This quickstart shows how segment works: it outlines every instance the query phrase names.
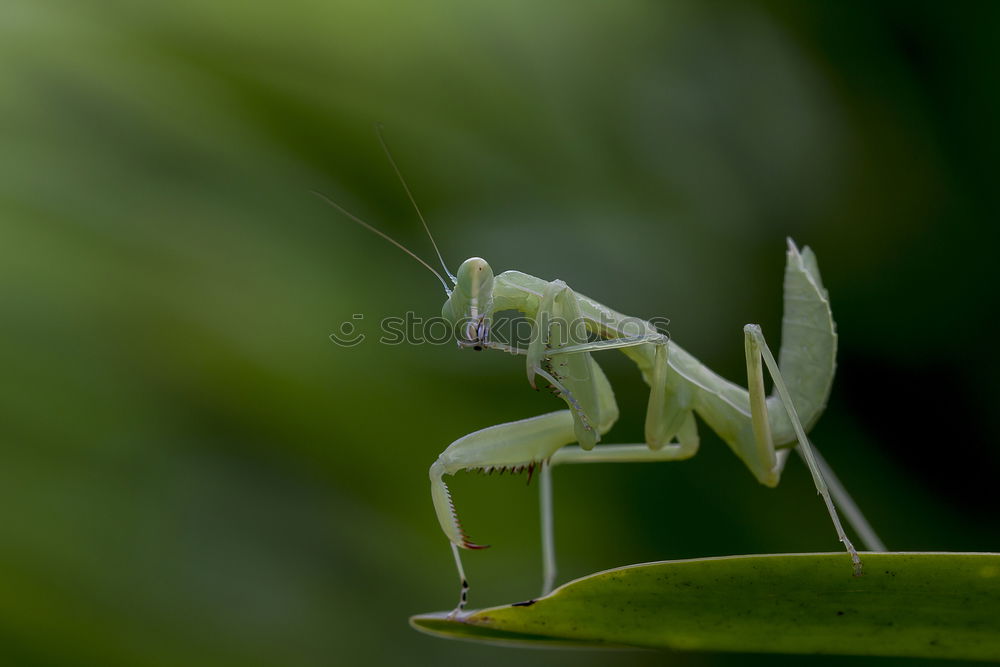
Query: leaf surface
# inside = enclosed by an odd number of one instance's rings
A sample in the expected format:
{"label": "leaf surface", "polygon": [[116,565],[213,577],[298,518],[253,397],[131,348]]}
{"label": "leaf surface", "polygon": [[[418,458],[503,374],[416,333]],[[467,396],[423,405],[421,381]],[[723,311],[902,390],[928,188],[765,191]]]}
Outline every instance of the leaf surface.
{"label": "leaf surface", "polygon": [[816,653],[1000,660],[1000,553],[863,553],[864,576],[854,577],[845,553],[827,554],[782,554],[710,558],[634,565],[591,575],[566,584],[538,600],[479,610],[451,620],[443,613],[413,616],[409,622],[418,630],[442,637],[530,647],[632,647],[698,651],[724,651],[811,654]]}

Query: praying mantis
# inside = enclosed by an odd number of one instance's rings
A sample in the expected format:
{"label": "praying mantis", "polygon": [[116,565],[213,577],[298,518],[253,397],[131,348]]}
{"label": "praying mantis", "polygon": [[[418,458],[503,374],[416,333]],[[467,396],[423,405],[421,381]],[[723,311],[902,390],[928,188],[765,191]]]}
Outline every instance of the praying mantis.
{"label": "praying mantis", "polygon": [[[758,324],[747,324],[743,329],[747,376],[747,388],[722,378],[648,322],[622,314],[579,293],[561,280],[547,280],[512,270],[495,275],[487,261],[475,256],[464,261],[454,275],[449,271],[423,217],[379,130],[378,137],[429,237],[451,284],[417,255],[328,198],[319,195],[346,216],[404,250],[437,276],[448,295],[441,314],[453,329],[459,347],[478,351],[495,350],[524,357],[528,383],[535,388],[540,377],[566,405],[564,409],[484,428],[451,442],[429,468],[432,503],[440,526],[451,545],[460,581],[459,601],[451,616],[463,613],[470,591],[459,551],[485,548],[467,538],[443,477],[463,471],[538,473],[542,524],[543,595],[553,588],[556,570],[552,513],[551,468],[557,464],[680,461],[696,455],[700,442],[695,414],[729,446],[762,485],[775,487],[793,448],[804,459],[857,577],[862,574],[862,560],[841,525],[838,506],[869,551],[885,551],[885,547],[806,434],[825,410],[835,371],[837,334],[814,252],[787,239],[781,347],[776,361]],[[620,416],[611,385],[595,359],[595,353],[617,349],[635,363],[649,389],[643,444],[598,444]],[[532,322],[532,334],[525,348],[491,338],[491,326],[497,313],[514,310]],[[772,377],[773,394],[766,394],[763,369]]]}

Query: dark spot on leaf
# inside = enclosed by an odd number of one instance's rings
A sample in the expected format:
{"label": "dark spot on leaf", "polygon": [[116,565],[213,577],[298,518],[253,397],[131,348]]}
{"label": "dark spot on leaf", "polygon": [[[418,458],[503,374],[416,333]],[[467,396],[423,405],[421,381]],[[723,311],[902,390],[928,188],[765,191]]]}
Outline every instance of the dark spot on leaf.
{"label": "dark spot on leaf", "polygon": [[533,599],[525,601],[511,604],[512,607],[526,607],[531,606],[535,604],[536,600]]}

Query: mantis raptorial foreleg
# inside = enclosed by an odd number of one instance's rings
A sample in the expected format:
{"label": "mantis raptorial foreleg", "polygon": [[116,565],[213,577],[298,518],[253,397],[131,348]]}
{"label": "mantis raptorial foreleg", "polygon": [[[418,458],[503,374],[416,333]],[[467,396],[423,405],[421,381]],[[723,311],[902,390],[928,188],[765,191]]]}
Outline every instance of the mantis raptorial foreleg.
{"label": "mantis raptorial foreleg", "polygon": [[[560,448],[575,440],[573,416],[569,410],[561,410],[536,417],[489,427],[460,438],[445,449],[430,469],[432,499],[440,525],[451,543],[461,583],[459,603],[452,614],[462,611],[466,604],[469,585],[464,572],[458,547],[469,549],[485,548],[470,541],[459,521],[443,476],[463,470],[488,472],[499,471],[519,472],[527,470],[530,474]],[[606,390],[610,392],[610,386],[605,379]]]}
{"label": "mantis raptorial foreleg", "polygon": [[[551,526],[551,503],[549,470],[545,463],[565,445],[576,441],[591,448],[618,418],[618,410],[611,387],[601,369],[589,354],[590,350],[653,344],[662,350],[653,366],[666,374],[666,337],[655,332],[612,341],[587,341],[588,335],[575,293],[559,280],[545,285],[536,314],[534,335],[526,351],[504,346],[505,351],[526,354],[529,380],[541,375],[568,404],[569,409],[524,420],[488,427],[455,441],[439,457],[431,469],[432,497],[439,522],[454,547],[472,549],[483,548],[471,542],[461,528],[443,477],[461,470],[531,472],[542,464],[542,513],[544,526]],[[546,560],[546,586],[551,586],[554,570],[551,530],[546,528],[544,536]],[[454,553],[462,585],[457,613],[463,609],[467,598],[468,585],[457,548]],[[664,414],[662,392],[651,391],[651,404],[658,414]],[[490,341],[476,341],[483,348],[495,347]]]}
{"label": "mantis raptorial foreleg", "polygon": [[535,388],[535,376],[543,376],[567,403],[573,415],[575,440],[586,449],[592,449],[618,417],[618,409],[609,384],[603,385],[593,380],[596,364],[585,349],[572,354],[555,356],[550,348],[566,345],[578,348],[588,343],[588,332],[575,295],[564,282],[555,280],[545,286],[536,312],[532,336],[527,349],[526,368],[529,383]]}

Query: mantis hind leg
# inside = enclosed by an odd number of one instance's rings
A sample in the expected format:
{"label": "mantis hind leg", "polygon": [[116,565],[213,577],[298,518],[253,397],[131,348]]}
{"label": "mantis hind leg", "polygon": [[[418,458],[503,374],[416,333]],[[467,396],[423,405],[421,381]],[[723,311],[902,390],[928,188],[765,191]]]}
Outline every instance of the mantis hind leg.
{"label": "mantis hind leg", "polygon": [[[862,564],[858,554],[843,528],[824,475],[824,469],[832,475],[828,465],[817,454],[807,437],[781,373],[758,325],[749,324],[744,327],[752,426],[755,450],[747,453],[747,460],[754,460],[758,466],[769,466],[769,473],[777,479],[787,456],[776,452],[771,432],[767,398],[764,392],[762,359],[773,379],[775,390],[793,428],[799,448],[799,452],[809,468],[818,494],[822,497],[840,540],[851,557],[855,576],[862,575]],[[834,485],[842,507],[858,533],[863,537],[871,550],[885,550],[882,544],[838,481]]]}
{"label": "mantis hind leg", "polygon": [[886,552],[887,548],[875,532],[855,502],[820,452],[813,446],[814,458],[828,486],[836,506],[845,515],[848,522],[858,535],[868,551],[879,552]]}

